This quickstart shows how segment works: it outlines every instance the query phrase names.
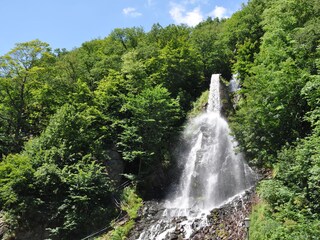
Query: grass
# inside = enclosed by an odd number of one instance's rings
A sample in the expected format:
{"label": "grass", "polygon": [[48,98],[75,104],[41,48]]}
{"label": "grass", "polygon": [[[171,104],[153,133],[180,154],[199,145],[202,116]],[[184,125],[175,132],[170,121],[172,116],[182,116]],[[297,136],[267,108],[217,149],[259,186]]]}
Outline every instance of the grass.
{"label": "grass", "polygon": [[104,235],[97,239],[99,240],[123,240],[127,239],[127,236],[132,228],[134,227],[135,221],[134,221],[138,214],[138,210],[142,205],[142,199],[137,195],[134,187],[126,187],[123,192],[122,197],[121,206],[121,210],[126,212],[127,216],[126,221],[116,222],[112,222],[113,230]]}

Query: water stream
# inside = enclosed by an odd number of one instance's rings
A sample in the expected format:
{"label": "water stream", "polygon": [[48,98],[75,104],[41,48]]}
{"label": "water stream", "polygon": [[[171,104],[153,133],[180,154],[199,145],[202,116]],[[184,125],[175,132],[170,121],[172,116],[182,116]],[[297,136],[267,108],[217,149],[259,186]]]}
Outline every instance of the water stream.
{"label": "water stream", "polygon": [[183,233],[184,238],[188,239],[194,231],[207,225],[207,216],[212,209],[221,206],[237,196],[241,195],[244,191],[254,185],[256,179],[256,175],[246,163],[241,153],[236,153],[235,150],[237,143],[230,134],[228,123],[220,115],[221,104],[220,93],[220,74],[213,74],[211,80],[209,98],[206,112],[191,120],[187,125],[183,133],[183,139],[188,147],[179,156],[180,165],[183,166],[183,169],[178,186],[166,199],[160,219],[142,232],[139,237],[140,240],[157,239],[155,240],[168,239],[169,235],[179,227]]}

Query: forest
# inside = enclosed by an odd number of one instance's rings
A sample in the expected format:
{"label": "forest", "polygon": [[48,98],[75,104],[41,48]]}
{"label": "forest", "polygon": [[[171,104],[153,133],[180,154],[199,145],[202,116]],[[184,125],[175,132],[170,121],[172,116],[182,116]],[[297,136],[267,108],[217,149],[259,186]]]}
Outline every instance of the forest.
{"label": "forest", "polygon": [[[115,29],[105,38],[88,41],[73,50],[59,49],[52,50],[48,44],[38,39],[18,44],[11,51],[0,57],[0,218],[2,239],[80,239],[110,224],[121,212],[126,211],[132,219],[124,229],[110,235],[109,239],[123,239],[133,225],[136,214],[132,211],[140,206],[143,200],[162,198],[174,175],[175,158],[173,148],[185,123],[200,96],[208,89],[211,73],[221,73],[227,83],[235,74],[240,82],[239,101],[228,117],[234,135],[239,143],[239,150],[244,153],[249,164],[257,168],[270,170],[271,177],[258,183],[257,190],[260,200],[251,213],[250,239],[319,239],[320,233],[320,14],[319,0],[251,0],[228,19],[207,19],[196,26],[176,25],[163,26],[155,23],[147,33],[140,27]],[[129,182],[129,187],[122,187]]]}

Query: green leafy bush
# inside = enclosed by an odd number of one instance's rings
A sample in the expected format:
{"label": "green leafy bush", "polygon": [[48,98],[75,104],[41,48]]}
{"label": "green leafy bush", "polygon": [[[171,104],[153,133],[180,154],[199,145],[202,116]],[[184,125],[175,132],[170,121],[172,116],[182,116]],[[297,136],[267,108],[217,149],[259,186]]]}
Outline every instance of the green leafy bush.
{"label": "green leafy bush", "polygon": [[[250,239],[259,240],[302,240],[307,239],[314,240],[318,239],[320,232],[319,228],[320,224],[320,221],[310,218],[305,218],[300,214],[296,211],[294,212],[296,220],[293,220],[287,217],[279,216],[282,214],[275,213],[272,207],[267,203],[262,201],[254,207],[250,216],[251,221],[250,228]],[[282,209],[278,211],[280,211],[287,211]]]}
{"label": "green leafy bush", "polygon": [[208,102],[209,95],[209,91],[208,90],[204,92],[203,92],[199,98],[193,103],[193,107],[191,111],[188,113],[188,117],[194,117],[198,115],[205,110],[206,105]]}
{"label": "green leafy bush", "polygon": [[9,226],[21,234],[25,234],[29,231],[33,232],[34,236],[41,234],[49,236],[53,239],[65,239],[78,238],[101,226],[106,221],[111,220],[114,211],[111,192],[113,191],[113,186],[104,167],[96,159],[101,156],[95,149],[94,138],[96,131],[91,125],[93,118],[88,112],[78,112],[72,105],[64,105],[51,120],[48,127],[39,137],[29,141],[22,153],[13,155],[9,155],[0,162],[0,193],[0,204],[3,211],[10,215],[11,223],[16,223]]}
{"label": "green leafy bush", "polygon": [[134,187],[126,187],[123,191],[122,195],[121,206],[121,210],[125,211],[128,217],[126,221],[120,225],[117,222],[113,224],[115,229],[98,239],[103,240],[122,240],[127,239],[127,236],[131,229],[133,228],[135,221],[134,221],[137,216],[139,208],[142,206],[142,199],[137,195]]}

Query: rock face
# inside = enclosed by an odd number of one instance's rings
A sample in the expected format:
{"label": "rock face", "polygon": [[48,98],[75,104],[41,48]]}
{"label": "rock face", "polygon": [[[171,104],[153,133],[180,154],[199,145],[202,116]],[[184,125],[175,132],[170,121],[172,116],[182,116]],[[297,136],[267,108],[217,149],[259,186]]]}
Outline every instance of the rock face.
{"label": "rock face", "polygon": [[[187,238],[185,237],[186,233],[186,229],[180,223],[186,221],[186,217],[176,217],[171,219],[171,229],[173,225],[173,229],[174,230],[162,235],[159,239],[172,240],[180,240],[184,239],[201,240],[209,239],[224,240],[243,240],[246,236],[246,229],[244,225],[244,220],[249,214],[253,204],[258,200],[257,199],[254,188],[248,190],[242,195],[237,197],[230,202],[218,208],[212,210],[209,215],[206,216],[207,220],[206,226],[200,228],[202,220],[195,219],[191,226],[193,233]],[[145,203],[143,207],[140,209],[139,216],[136,220],[136,224],[134,229],[131,232],[128,239],[133,240],[139,239],[139,237],[143,229],[147,229],[156,224],[157,222],[161,225],[163,214],[165,210],[162,203],[151,201]]]}
{"label": "rock face", "polygon": [[162,203],[155,201],[146,201],[148,202],[144,202],[143,206],[139,209],[138,216],[136,219],[136,223],[134,228],[133,231],[132,229],[128,238],[130,240],[135,240],[139,238],[141,232],[149,226],[150,226],[161,219],[165,208],[163,207],[163,203]]}
{"label": "rock face", "polygon": [[222,81],[220,79],[220,89],[221,107],[221,114],[226,118],[227,118],[231,115],[230,114],[234,112],[234,110],[233,97],[234,94],[230,92],[230,90],[226,84]]}
{"label": "rock face", "polygon": [[120,183],[122,175],[124,168],[124,164],[122,159],[120,155],[116,150],[111,148],[112,149],[107,149],[104,154],[105,160],[105,165],[108,171],[108,173],[111,179],[115,181],[116,183]]}
{"label": "rock face", "polygon": [[241,240],[245,239],[246,235],[246,229],[244,225],[244,220],[249,214],[251,210],[252,206],[256,201],[256,196],[252,190],[248,190],[242,198],[236,198],[231,202],[222,207],[217,209],[213,209],[208,217],[209,225],[197,231],[192,235],[190,239],[197,239],[201,240],[205,239],[230,240]]}

